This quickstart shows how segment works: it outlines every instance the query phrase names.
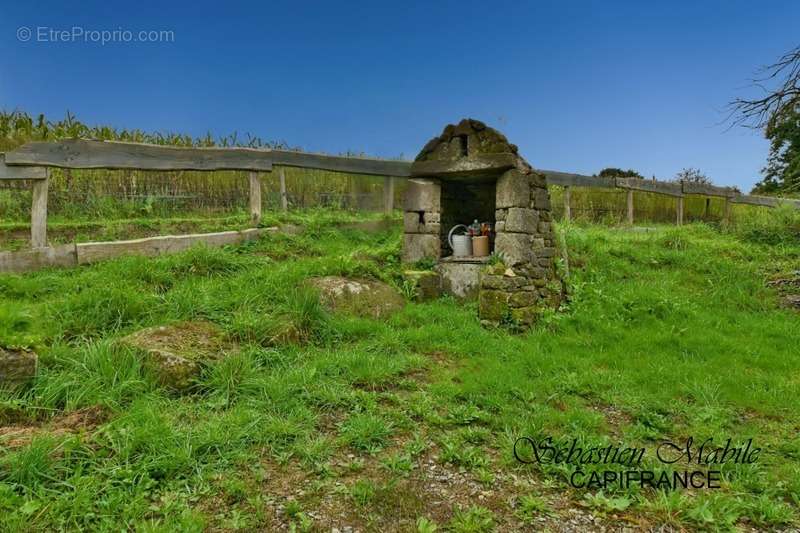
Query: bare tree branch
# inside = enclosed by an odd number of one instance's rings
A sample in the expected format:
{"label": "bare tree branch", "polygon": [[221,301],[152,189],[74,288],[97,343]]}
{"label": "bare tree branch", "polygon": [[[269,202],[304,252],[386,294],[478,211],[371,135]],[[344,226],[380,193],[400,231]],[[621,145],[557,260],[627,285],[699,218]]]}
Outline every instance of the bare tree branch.
{"label": "bare tree branch", "polygon": [[[798,47],[783,55],[777,62],[759,69],[760,76],[751,80],[752,84],[765,93],[764,97],[751,99],[743,98],[737,98],[728,104],[729,115],[726,120],[733,126],[742,126],[760,129],[768,126],[773,121],[800,106],[800,45]],[[776,80],[781,80],[776,88],[770,90],[767,86]]]}

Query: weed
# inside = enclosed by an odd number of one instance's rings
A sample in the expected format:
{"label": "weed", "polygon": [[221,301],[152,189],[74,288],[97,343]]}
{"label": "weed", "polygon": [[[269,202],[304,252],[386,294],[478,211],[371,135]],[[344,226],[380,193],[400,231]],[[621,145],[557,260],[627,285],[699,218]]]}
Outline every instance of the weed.
{"label": "weed", "polygon": [[531,524],[537,516],[544,515],[548,515],[553,512],[546,500],[538,496],[532,495],[525,495],[520,498],[515,513],[517,517],[524,522]]}
{"label": "weed", "polygon": [[416,523],[416,527],[417,533],[434,533],[439,530],[438,525],[434,522],[425,517],[419,517]]}
{"label": "weed", "polygon": [[633,502],[628,496],[608,497],[601,491],[595,494],[587,494],[585,498],[589,506],[601,512],[619,512],[624,511],[630,507]]}
{"label": "weed", "polygon": [[344,442],[356,449],[374,453],[380,450],[386,443],[388,438],[392,433],[392,425],[379,416],[368,413],[360,413],[350,416],[340,427],[340,434]]}
{"label": "weed", "polygon": [[459,507],[454,510],[453,516],[449,523],[450,530],[456,533],[483,533],[492,531],[494,528],[494,515],[490,510],[480,506],[471,506],[465,509]]}
{"label": "weed", "polygon": [[413,463],[410,456],[402,454],[394,454],[382,460],[382,465],[394,475],[406,475],[412,471],[413,467]]}
{"label": "weed", "polygon": [[359,479],[353,485],[350,490],[350,493],[354,501],[361,506],[366,506],[374,499],[376,492],[376,487],[371,481]]}

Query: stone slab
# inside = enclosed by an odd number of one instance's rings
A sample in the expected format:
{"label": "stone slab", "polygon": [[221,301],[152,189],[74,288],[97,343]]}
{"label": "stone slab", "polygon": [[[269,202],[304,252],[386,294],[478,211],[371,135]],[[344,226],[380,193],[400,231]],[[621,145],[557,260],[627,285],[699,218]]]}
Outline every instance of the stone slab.
{"label": "stone slab", "polygon": [[466,263],[441,263],[436,267],[442,279],[442,289],[443,293],[448,294],[460,299],[467,300],[473,300],[477,297],[480,273],[484,266],[480,264]]}
{"label": "stone slab", "polygon": [[403,240],[403,248],[402,261],[405,263],[413,263],[423,259],[427,259],[438,260],[440,256],[441,242],[438,235],[405,233]]}
{"label": "stone slab", "polygon": [[429,179],[408,179],[407,186],[404,196],[404,211],[434,211],[439,212],[441,203],[441,185],[437,180]]}
{"label": "stone slab", "polygon": [[517,169],[513,169],[506,172],[498,179],[496,187],[496,209],[512,207],[529,207],[530,203],[530,185],[526,175]]}
{"label": "stone slab", "polygon": [[537,224],[539,224],[539,219],[537,211],[529,208],[511,207],[508,211],[503,228],[505,232],[536,233],[537,229]]}

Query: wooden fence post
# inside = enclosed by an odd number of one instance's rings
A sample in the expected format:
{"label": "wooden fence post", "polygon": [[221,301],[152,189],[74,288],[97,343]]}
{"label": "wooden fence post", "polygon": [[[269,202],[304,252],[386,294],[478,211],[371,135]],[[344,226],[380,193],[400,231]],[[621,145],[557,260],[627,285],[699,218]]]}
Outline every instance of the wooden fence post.
{"label": "wooden fence post", "polygon": [[730,224],[731,220],[731,212],[732,202],[730,197],[726,197],[724,201],[723,222],[724,225]]}
{"label": "wooden fence post", "polygon": [[288,210],[288,201],[287,196],[286,183],[284,169],[280,167],[279,172],[280,198],[281,204],[281,208],[284,212]]}
{"label": "wooden fence post", "polygon": [[570,186],[564,186],[564,195],[563,199],[564,205],[564,220],[568,222],[571,220],[571,190]]}
{"label": "wooden fence post", "polygon": [[626,194],[627,214],[627,222],[632,225],[634,222],[634,198],[632,189],[628,189]]}
{"label": "wooden fence post", "polygon": [[49,180],[46,178],[33,181],[32,192],[31,227],[31,248],[41,248],[47,246],[47,212],[48,190]]}
{"label": "wooden fence post", "polygon": [[684,216],[684,197],[680,195],[677,199],[677,218],[676,222],[679,227],[683,224]]}
{"label": "wooden fence post", "polygon": [[249,174],[249,180],[250,196],[249,200],[250,208],[251,222],[256,225],[260,224],[262,213],[261,183],[259,173],[252,170]]}
{"label": "wooden fence post", "polygon": [[392,213],[394,209],[394,179],[391,177],[384,177],[384,212],[388,215]]}

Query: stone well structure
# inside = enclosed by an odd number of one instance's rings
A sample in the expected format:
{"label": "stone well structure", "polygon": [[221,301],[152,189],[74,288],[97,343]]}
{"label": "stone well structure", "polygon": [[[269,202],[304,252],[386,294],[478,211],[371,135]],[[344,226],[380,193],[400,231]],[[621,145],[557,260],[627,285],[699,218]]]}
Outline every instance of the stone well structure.
{"label": "stone well structure", "polygon": [[[534,171],[503,134],[476,120],[466,119],[455,125],[448,125],[441,135],[431,140],[422,150],[413,164],[404,202],[404,228],[403,261],[409,263],[434,260],[441,278],[442,290],[461,298],[478,298],[480,319],[486,324],[497,324],[509,321],[524,325],[532,325],[544,307],[557,307],[562,299],[563,287],[556,270],[556,250],[552,225],[549,195],[543,175]],[[500,261],[491,261],[487,258],[453,258],[447,240],[448,231],[456,224],[469,224],[475,219],[493,224],[495,232],[491,239],[493,252]]]}

